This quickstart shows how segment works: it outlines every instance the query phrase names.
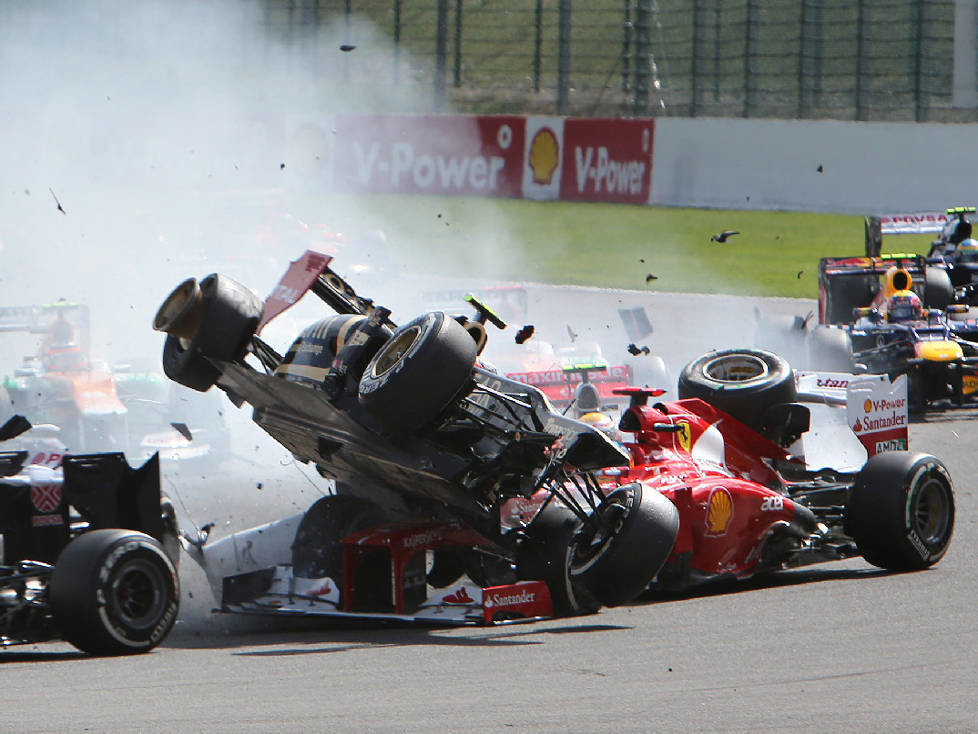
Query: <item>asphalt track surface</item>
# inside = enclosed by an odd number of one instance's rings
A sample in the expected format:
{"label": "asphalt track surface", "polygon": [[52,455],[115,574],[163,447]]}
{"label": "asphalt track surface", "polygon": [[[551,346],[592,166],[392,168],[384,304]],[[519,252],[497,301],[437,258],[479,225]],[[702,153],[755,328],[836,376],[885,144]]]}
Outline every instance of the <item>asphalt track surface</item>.
{"label": "asphalt track surface", "polygon": [[[978,597],[978,500],[975,493],[977,408],[930,414],[911,426],[911,448],[940,455],[955,481],[957,508],[956,532],[948,555],[930,571],[908,574],[883,573],[859,559],[783,572],[765,580],[721,584],[682,597],[648,598],[591,616],[491,628],[431,628],[323,623],[289,625],[209,614],[213,602],[199,570],[185,557],[182,567],[183,603],[180,622],[165,643],[150,655],[113,659],[90,658],[59,642],[0,651],[5,708],[2,730],[15,732],[522,731],[886,731],[975,731],[974,694],[978,687],[976,604]],[[241,426],[236,459],[183,481],[179,507],[197,521],[218,519],[217,532],[273,517],[316,496],[313,482]],[[716,331],[687,328],[699,320],[680,296],[656,300],[656,314],[666,316],[656,338],[664,344],[675,328],[675,363],[686,358],[686,351],[742,338],[729,327]],[[706,303],[698,296],[697,307],[740,323],[753,303]],[[761,306],[786,318],[808,302],[768,302]],[[589,302],[634,297],[606,292],[589,294]]]}

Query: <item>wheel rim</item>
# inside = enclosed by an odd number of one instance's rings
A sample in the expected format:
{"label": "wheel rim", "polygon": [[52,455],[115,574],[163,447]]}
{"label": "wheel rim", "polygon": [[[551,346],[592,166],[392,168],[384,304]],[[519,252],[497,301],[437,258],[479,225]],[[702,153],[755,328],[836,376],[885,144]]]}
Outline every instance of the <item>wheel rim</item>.
{"label": "wheel rim", "polygon": [[379,377],[390,371],[405,355],[416,341],[420,333],[420,327],[413,326],[393,337],[382,349],[378,354],[372,372],[373,377]]}
{"label": "wheel rim", "polygon": [[915,532],[924,543],[931,546],[942,544],[946,539],[950,521],[949,506],[949,498],[944,483],[938,479],[932,478],[926,482],[916,494],[914,498],[911,510],[911,521]]}
{"label": "wheel rim", "polygon": [[706,376],[713,381],[720,383],[741,383],[751,380],[766,378],[770,371],[764,360],[749,354],[721,356],[707,362],[703,369]]}
{"label": "wheel rim", "polygon": [[164,592],[168,582],[164,574],[158,566],[144,559],[131,560],[123,566],[113,583],[110,592],[110,603],[120,621],[130,628],[149,628],[156,624],[167,607],[167,596]]}

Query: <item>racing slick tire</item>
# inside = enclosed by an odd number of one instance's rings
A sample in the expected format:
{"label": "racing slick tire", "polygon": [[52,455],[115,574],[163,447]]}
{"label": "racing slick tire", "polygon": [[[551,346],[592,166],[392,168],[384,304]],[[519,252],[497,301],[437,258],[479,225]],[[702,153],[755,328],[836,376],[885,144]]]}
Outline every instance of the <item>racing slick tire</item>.
{"label": "racing slick tire", "polygon": [[359,399],[364,408],[387,430],[410,432],[424,427],[436,418],[445,408],[472,381],[472,372],[479,346],[459,323],[442,312],[429,312],[398,328],[369,362],[359,383]]}
{"label": "racing slick tire", "polygon": [[858,475],[846,507],[845,529],[865,559],[874,566],[894,571],[920,570],[937,563],[947,551],[953,534],[955,510],[954,494],[949,474],[941,461],[927,453],[888,452],[872,456]]}
{"label": "racing slick tire", "polygon": [[[235,361],[244,355],[248,342],[255,333],[263,310],[262,300],[246,287],[228,277],[214,273],[199,282],[203,311],[200,323],[189,342],[168,333],[164,346],[163,365],[165,374],[172,380],[197,391],[204,392],[214,385],[220,376],[220,370],[206,358],[224,361]],[[158,313],[157,324],[161,320]]]}
{"label": "racing slick tire", "polygon": [[674,504],[658,491],[644,489],[638,482],[620,487],[606,497],[595,513],[599,521],[598,532],[592,536],[587,546],[578,545],[573,571],[592,596],[603,605],[616,606],[633,600],[649,586],[672,552],[679,531],[679,513]]}
{"label": "racing slick tire", "polygon": [[816,326],[809,336],[808,352],[809,356],[809,369],[836,372],[852,372],[852,344],[848,333],[843,329],[824,326]]}
{"label": "racing slick tire", "polygon": [[119,655],[149,652],[166,637],[177,618],[180,594],[177,571],[159,542],[144,533],[122,529],[101,529],[84,533],[67,544],[56,562],[50,582],[49,595],[54,619],[65,640],[91,655]]}
{"label": "racing slick tire", "polygon": [[584,524],[570,509],[561,505],[551,504],[544,508],[526,529],[526,536],[518,548],[516,568],[518,578],[522,580],[541,580],[545,582],[550,593],[555,615],[568,616],[595,613],[601,604],[592,597],[574,572],[574,562],[576,547],[576,539]]}
{"label": "racing slick tire", "polygon": [[729,349],[710,352],[692,361],[683,369],[678,382],[678,395],[680,399],[699,398],[757,431],[762,431],[765,411],[774,404],[795,402],[797,397],[793,373],[787,361],[773,353],[757,349]]}
{"label": "racing slick tire", "polygon": [[954,301],[954,289],[948,271],[939,267],[925,267],[925,273],[924,306],[928,308],[944,309]]}

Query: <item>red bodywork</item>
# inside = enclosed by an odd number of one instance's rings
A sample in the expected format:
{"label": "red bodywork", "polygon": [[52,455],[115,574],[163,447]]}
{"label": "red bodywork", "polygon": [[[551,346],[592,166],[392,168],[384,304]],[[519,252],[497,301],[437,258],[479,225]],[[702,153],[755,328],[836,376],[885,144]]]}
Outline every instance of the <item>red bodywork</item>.
{"label": "red bodywork", "polygon": [[[750,576],[757,568],[763,544],[775,528],[797,525],[796,503],[775,489],[781,479],[764,460],[788,460],[786,451],[736,420],[697,398],[646,406],[647,392],[633,388],[625,392],[632,395],[632,404],[626,412],[623,429],[630,424],[635,440],[625,444],[632,456],[631,466],[613,471],[615,483],[623,484],[636,481],[665,495],[678,508],[680,520],[679,533],[667,565],[688,557],[690,571],[698,577],[721,575]],[[680,430],[663,430],[663,425],[680,426]],[[799,512],[810,515],[806,507]]]}

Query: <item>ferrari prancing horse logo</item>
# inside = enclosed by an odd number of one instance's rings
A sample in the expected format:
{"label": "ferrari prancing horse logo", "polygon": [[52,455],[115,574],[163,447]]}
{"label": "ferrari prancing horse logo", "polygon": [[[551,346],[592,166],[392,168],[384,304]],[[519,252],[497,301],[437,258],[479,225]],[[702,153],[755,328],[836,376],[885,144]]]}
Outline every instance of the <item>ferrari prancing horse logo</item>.
{"label": "ferrari prancing horse logo", "polygon": [[676,435],[681,448],[688,453],[691,449],[691,428],[689,422],[680,420],[675,423],[680,429]]}

